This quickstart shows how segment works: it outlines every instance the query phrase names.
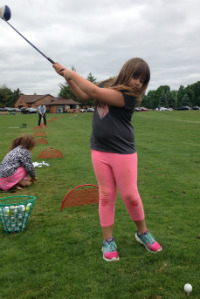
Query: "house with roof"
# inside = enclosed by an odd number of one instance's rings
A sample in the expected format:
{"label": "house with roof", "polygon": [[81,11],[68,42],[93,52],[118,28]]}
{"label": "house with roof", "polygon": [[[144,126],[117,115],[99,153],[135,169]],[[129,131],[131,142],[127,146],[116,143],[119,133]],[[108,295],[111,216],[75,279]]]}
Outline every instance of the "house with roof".
{"label": "house with roof", "polygon": [[29,107],[36,108],[41,104],[43,104],[46,106],[47,112],[53,113],[60,112],[76,112],[78,111],[80,107],[80,103],[77,102],[72,99],[67,99],[60,97],[53,97],[53,96],[49,94],[44,94],[46,95],[20,95],[18,99],[15,104],[15,108]]}
{"label": "house with roof", "polygon": [[17,100],[15,104],[15,108],[19,108],[19,109],[23,107],[29,107],[36,108],[42,103],[44,103],[44,100],[51,98],[55,98],[49,94],[41,95],[25,95],[21,94]]}
{"label": "house with roof", "polygon": [[45,105],[47,110],[51,113],[62,112],[78,112],[80,108],[80,103],[75,101],[72,99],[67,99],[60,97],[55,97],[53,98],[48,98],[44,100],[44,105]]}

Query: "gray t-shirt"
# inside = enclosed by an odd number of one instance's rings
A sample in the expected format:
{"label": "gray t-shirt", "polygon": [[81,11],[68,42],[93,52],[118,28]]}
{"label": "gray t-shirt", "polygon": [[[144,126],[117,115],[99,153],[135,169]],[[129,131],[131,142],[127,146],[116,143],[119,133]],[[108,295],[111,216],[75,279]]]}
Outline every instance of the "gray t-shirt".
{"label": "gray t-shirt", "polygon": [[136,149],[134,139],[134,131],[133,127],[131,123],[131,119],[137,102],[137,99],[122,92],[124,99],[125,103],[125,107],[121,107],[109,106],[100,107],[96,106],[93,117],[92,126],[92,131],[90,139],[90,148],[98,151],[116,153],[124,154],[128,154],[135,153]]}

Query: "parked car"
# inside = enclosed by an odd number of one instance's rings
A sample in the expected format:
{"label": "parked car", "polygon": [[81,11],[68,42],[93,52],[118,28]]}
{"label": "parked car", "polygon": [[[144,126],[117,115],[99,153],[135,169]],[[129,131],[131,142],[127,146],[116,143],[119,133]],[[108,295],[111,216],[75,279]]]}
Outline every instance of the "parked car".
{"label": "parked car", "polygon": [[37,108],[29,107],[23,107],[20,109],[22,114],[28,114],[37,113]]}
{"label": "parked car", "polygon": [[15,108],[7,107],[5,107],[4,110],[5,111],[11,112],[15,111]]}
{"label": "parked car", "polygon": [[200,110],[200,107],[198,106],[193,106],[192,109],[195,110]]}
{"label": "parked car", "polygon": [[94,112],[94,108],[89,108],[88,107],[87,112]]}
{"label": "parked car", "polygon": [[174,109],[176,110],[190,110],[192,109],[188,106],[181,106],[183,107],[178,107]]}
{"label": "parked car", "polygon": [[37,113],[38,112],[37,108],[29,107],[31,108],[27,108],[30,115],[32,113]]}
{"label": "parked car", "polygon": [[140,107],[136,107],[134,110],[137,112],[138,112],[142,111]]}
{"label": "parked car", "polygon": [[172,111],[174,109],[170,108],[160,107],[158,108],[154,109],[157,111]]}
{"label": "parked car", "polygon": [[144,107],[137,107],[140,108],[140,111],[148,111],[150,110]]}
{"label": "parked car", "polygon": [[28,114],[28,109],[25,107],[21,107],[23,108],[20,108],[22,114]]}
{"label": "parked car", "polygon": [[80,108],[79,110],[81,113],[86,112],[86,109],[84,109]]}

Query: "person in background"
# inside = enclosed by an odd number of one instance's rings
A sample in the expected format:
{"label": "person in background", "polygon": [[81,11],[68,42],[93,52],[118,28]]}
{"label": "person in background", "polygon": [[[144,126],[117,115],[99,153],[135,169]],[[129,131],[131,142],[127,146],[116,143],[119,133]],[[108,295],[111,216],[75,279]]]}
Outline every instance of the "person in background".
{"label": "person in background", "polygon": [[85,79],[75,72],[64,67],[57,62],[53,66],[57,73],[65,78],[73,93],[81,100],[96,99],[92,125],[92,131],[90,139],[90,144],[93,167],[98,182],[99,190],[99,214],[103,235],[103,259],[109,262],[120,260],[117,250],[117,246],[113,237],[113,230],[115,211],[115,203],[118,189],[122,199],[129,213],[137,228],[135,235],[136,240],[143,245],[149,252],[156,253],[162,250],[161,246],[154,238],[146,226],[143,206],[142,201],[137,188],[137,153],[135,144],[134,131],[131,120],[135,107],[140,105],[143,96],[147,88],[150,78],[150,70],[148,65],[142,58],[130,58],[122,67],[119,73],[116,77],[105,80],[96,85]]}
{"label": "person in background", "polygon": [[35,137],[29,134],[16,138],[12,141],[9,152],[6,155],[2,161],[0,165],[0,189],[6,191],[12,189],[12,188],[21,190],[24,187],[30,186],[31,182],[34,183],[37,179],[35,169],[32,162],[31,157],[31,153],[30,153],[37,143],[37,141]]}
{"label": "person in background", "polygon": [[44,124],[45,127],[46,125],[46,106],[42,103],[38,108],[39,119],[38,120],[38,126],[40,126],[41,120],[41,118],[43,118]]}

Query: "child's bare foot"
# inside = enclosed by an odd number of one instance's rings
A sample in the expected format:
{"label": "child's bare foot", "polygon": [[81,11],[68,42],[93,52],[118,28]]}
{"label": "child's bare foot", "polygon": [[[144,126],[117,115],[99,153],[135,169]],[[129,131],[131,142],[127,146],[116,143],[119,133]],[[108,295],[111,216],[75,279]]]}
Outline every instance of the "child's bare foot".
{"label": "child's bare foot", "polygon": [[23,189],[20,185],[17,185],[16,184],[15,189],[19,190],[23,190]]}

